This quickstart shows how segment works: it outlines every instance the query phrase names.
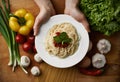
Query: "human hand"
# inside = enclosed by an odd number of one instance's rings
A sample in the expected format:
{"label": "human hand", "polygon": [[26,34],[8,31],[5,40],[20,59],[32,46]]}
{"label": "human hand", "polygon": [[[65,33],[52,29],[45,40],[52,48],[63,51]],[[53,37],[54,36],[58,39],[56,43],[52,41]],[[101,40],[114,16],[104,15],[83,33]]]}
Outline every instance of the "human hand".
{"label": "human hand", "polygon": [[36,3],[40,9],[40,11],[35,20],[35,23],[33,27],[34,33],[34,35],[37,35],[39,31],[41,25],[47,21],[50,17],[51,16],[55,14],[55,11],[52,4],[50,0],[35,0]]}
{"label": "human hand", "polygon": [[65,8],[64,13],[71,16],[77,20],[79,22],[81,22],[87,31],[90,32],[89,25],[89,23],[88,23],[86,18],[84,14],[81,12],[77,6],[79,0],[66,0],[65,4]]}

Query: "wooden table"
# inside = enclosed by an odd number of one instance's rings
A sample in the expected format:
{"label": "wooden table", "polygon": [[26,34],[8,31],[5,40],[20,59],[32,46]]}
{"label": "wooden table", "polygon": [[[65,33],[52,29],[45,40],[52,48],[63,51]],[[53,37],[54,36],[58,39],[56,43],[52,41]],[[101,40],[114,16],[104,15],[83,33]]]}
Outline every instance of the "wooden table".
{"label": "wooden table", "polygon": [[[93,43],[93,47],[92,49],[87,55],[91,56],[91,55],[96,53],[97,52],[98,52],[96,48],[96,43],[97,43],[99,39],[105,38],[109,40],[111,42],[112,46],[112,48],[110,52],[106,55],[107,61],[107,62],[109,65],[109,66],[104,74],[100,76],[90,76],[84,75],[80,73],[76,66],[69,68],[63,69],[55,68],[43,62],[44,63],[36,63],[33,59],[33,54],[29,54],[23,51],[20,45],[20,54],[22,55],[26,55],[30,57],[32,62],[30,66],[27,70],[30,72],[31,67],[35,65],[36,65],[40,68],[42,73],[39,77],[35,77],[29,73],[27,76],[23,71],[22,71],[20,67],[17,67],[15,71],[16,72],[12,72],[12,67],[7,66],[9,58],[8,48],[5,41],[0,33],[0,82],[120,82],[120,46],[120,32],[118,32],[111,36],[105,36],[97,32],[91,32],[90,35],[90,39],[91,39]],[[38,14],[39,10],[39,9],[35,3],[34,0],[10,0],[11,4],[11,8],[13,12],[19,8],[25,8],[34,14],[35,17]],[[64,9],[64,0],[52,0],[57,13],[58,14],[63,13]]]}

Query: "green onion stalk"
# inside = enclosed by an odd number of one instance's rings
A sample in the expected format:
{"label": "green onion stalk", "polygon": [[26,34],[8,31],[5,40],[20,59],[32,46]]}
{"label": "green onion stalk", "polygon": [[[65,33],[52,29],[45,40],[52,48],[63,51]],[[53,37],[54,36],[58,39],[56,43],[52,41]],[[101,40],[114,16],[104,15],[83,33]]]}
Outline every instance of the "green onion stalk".
{"label": "green onion stalk", "polygon": [[12,66],[12,71],[15,71],[15,68],[17,65],[18,64],[26,74],[28,73],[22,66],[20,62],[20,55],[18,42],[17,44],[15,40],[16,32],[12,31],[9,26],[9,21],[10,15],[9,17],[10,11],[10,1],[8,0],[7,1],[3,0],[2,1],[0,5],[0,32],[4,38],[8,46],[9,54],[9,61],[8,65],[11,66]]}

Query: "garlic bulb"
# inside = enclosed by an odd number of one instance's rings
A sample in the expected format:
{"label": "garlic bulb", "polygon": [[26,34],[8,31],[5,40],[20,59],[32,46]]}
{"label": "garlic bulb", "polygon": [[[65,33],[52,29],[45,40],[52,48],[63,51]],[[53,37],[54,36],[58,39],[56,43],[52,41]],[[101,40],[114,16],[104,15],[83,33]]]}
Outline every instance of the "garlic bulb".
{"label": "garlic bulb", "polygon": [[35,67],[32,67],[31,72],[32,75],[36,76],[40,75],[40,71],[38,67],[37,66],[33,66]]}
{"label": "garlic bulb", "polygon": [[42,62],[42,60],[39,54],[38,53],[34,55],[34,60],[37,62]]}
{"label": "garlic bulb", "polygon": [[108,53],[111,49],[111,45],[109,41],[105,39],[103,39],[99,40],[99,42],[97,43],[97,47],[101,54],[102,52],[102,54],[105,53],[105,54]]}
{"label": "garlic bulb", "polygon": [[30,65],[30,61],[29,57],[25,56],[22,56],[21,59],[21,65],[24,67],[28,67]]}
{"label": "garlic bulb", "polygon": [[92,58],[92,63],[95,68],[100,68],[104,67],[104,66],[106,63],[106,59],[104,55],[102,54],[96,53]]}

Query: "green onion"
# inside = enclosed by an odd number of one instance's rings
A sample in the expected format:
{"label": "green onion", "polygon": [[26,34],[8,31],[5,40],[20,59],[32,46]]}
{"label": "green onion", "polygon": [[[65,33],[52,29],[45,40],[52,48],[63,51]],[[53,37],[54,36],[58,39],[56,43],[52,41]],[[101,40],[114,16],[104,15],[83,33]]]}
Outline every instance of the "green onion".
{"label": "green onion", "polygon": [[10,29],[9,24],[9,19],[10,15],[9,17],[10,11],[10,2],[11,1],[7,0],[7,2],[4,0],[2,0],[2,3],[0,5],[0,32],[4,38],[8,46],[9,54],[9,61],[8,65],[12,66],[12,71],[15,71],[15,68],[17,64],[19,65],[26,74],[28,73],[22,66],[20,62],[20,55],[18,43],[17,44],[15,40],[16,32],[14,32]]}

